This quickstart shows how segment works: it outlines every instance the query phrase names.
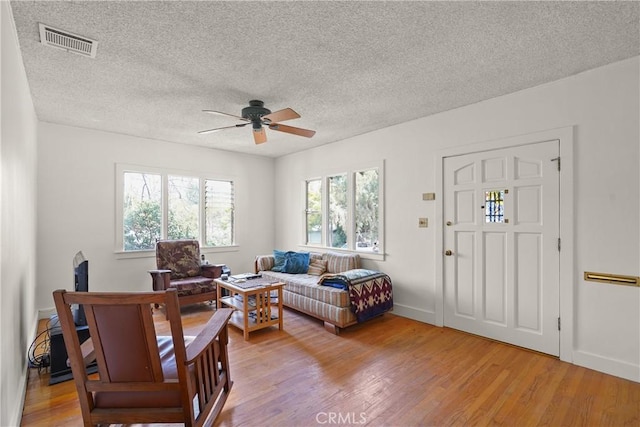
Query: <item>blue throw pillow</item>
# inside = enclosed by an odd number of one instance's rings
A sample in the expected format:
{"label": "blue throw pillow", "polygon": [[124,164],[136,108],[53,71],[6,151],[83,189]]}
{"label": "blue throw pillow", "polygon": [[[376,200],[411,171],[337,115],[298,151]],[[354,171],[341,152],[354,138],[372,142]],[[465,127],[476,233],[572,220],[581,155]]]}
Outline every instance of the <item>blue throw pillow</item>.
{"label": "blue throw pillow", "polygon": [[308,252],[294,252],[290,251],[285,254],[285,259],[284,266],[282,272],[286,273],[297,274],[302,274],[307,273],[309,265],[309,261],[310,255]]}
{"label": "blue throw pillow", "polygon": [[287,252],[276,250],[274,250],[273,252],[275,263],[274,261],[274,265],[271,270],[271,271],[282,272],[285,264],[285,256]]}

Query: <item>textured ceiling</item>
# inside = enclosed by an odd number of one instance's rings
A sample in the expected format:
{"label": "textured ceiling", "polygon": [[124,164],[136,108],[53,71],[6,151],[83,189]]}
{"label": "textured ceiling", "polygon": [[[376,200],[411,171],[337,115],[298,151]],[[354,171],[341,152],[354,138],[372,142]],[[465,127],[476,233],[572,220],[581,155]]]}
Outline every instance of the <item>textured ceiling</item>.
{"label": "textured ceiling", "polygon": [[[131,2],[97,1],[17,1],[11,3],[27,76],[39,120],[150,138],[273,157],[321,145],[548,82],[640,54],[639,2],[281,2],[153,1]],[[196,131],[239,123],[232,118],[202,113],[206,108],[238,115],[250,99],[260,99],[273,111],[290,106],[303,117],[285,123],[318,131],[312,140],[267,129],[269,142],[255,146],[249,126],[199,136]],[[99,41],[95,60],[39,44],[38,22]]]}

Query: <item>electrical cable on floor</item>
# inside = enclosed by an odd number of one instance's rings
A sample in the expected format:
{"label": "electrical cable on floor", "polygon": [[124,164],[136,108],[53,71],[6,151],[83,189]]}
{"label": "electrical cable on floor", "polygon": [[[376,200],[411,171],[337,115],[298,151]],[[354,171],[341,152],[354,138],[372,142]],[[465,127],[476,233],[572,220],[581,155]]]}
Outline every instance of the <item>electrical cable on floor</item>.
{"label": "electrical cable on floor", "polygon": [[44,368],[45,372],[50,366],[51,361],[50,358],[50,333],[54,327],[57,327],[59,322],[56,316],[55,324],[51,325],[51,320],[47,321],[46,328],[36,336],[29,348],[28,353],[29,367],[38,369],[39,375]]}

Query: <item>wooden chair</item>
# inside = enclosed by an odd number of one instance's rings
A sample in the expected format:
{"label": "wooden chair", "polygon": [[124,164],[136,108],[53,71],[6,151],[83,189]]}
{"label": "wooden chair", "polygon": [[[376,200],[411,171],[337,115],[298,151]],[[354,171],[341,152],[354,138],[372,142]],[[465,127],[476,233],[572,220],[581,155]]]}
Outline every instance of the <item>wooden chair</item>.
{"label": "wooden chair", "polygon": [[[57,290],[53,294],[76,387],[85,426],[121,423],[183,423],[187,426],[202,426],[207,420],[211,424],[220,412],[232,387],[229,369],[227,323],[232,313],[232,309],[218,309],[196,337],[183,337],[178,297],[175,288],[162,292],[128,293],[72,292]],[[70,304],[83,304],[91,338],[81,346],[76,331]],[[168,312],[171,336],[156,336],[151,304],[164,304]],[[85,367],[94,358],[98,366],[98,378],[89,378]]]}

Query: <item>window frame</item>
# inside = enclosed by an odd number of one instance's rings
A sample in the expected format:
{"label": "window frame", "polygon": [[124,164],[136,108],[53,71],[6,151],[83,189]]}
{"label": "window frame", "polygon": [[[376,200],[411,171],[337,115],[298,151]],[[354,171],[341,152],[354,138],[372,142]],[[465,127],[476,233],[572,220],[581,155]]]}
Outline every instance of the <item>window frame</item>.
{"label": "window frame", "polygon": [[[351,209],[351,218],[353,230],[353,234],[352,238],[355,249],[358,253],[369,253],[367,252],[376,253],[382,251],[382,240],[381,236],[383,233],[382,227],[383,221],[380,217],[382,215],[383,207],[383,199],[381,195],[383,193],[381,175],[380,169],[376,167],[369,167],[367,168],[359,168],[351,174],[352,186],[352,201],[353,209]],[[371,249],[371,251],[361,250],[357,250],[357,226],[356,222],[357,218],[357,200],[358,196],[357,191],[357,174],[363,172],[370,171],[372,170],[377,170],[378,174],[378,241],[377,250]]]}
{"label": "window frame", "polygon": [[[119,244],[119,251],[123,253],[141,253],[148,250],[124,250],[124,197],[125,193],[124,189],[125,183],[124,173],[133,173],[160,176],[160,209],[161,213],[160,224],[160,230],[162,231],[165,220],[163,213],[163,203],[165,203],[165,198],[163,194],[165,186],[163,182],[162,174],[154,170],[147,170],[143,171],[128,169],[128,168],[120,171],[116,177],[116,216],[115,214],[116,222],[116,245]],[[118,246],[116,246],[116,252],[118,252]]]}
{"label": "window frame", "polygon": [[[324,171],[321,173],[306,177],[302,181],[302,212],[301,247],[317,251],[330,251],[350,253],[357,253],[364,259],[384,260],[385,252],[384,211],[384,161],[359,164],[344,168]],[[355,201],[356,197],[355,178],[355,173],[374,169],[378,170],[378,252],[362,250],[356,247]],[[348,230],[346,230],[347,238],[347,248],[339,248],[327,246],[329,241],[328,234],[332,232],[329,222],[329,194],[328,187],[330,178],[339,175],[346,175],[347,181],[347,222]],[[321,211],[322,223],[321,244],[313,244],[308,242],[307,227],[307,182],[320,179],[321,183]]]}
{"label": "window frame", "polygon": [[233,179],[221,178],[212,178],[206,177],[201,180],[201,199],[200,214],[204,220],[201,224],[201,236],[202,242],[206,242],[207,238],[206,219],[206,182],[210,181],[227,182],[231,183],[231,192],[232,198],[231,207],[232,211],[231,226],[231,239],[232,243],[228,245],[213,246],[204,244],[202,244],[202,247],[207,248],[221,248],[236,247],[236,229],[237,225],[236,210],[237,203],[236,202],[236,196],[237,188],[236,183]]}
{"label": "window frame", "polygon": [[[322,218],[322,224],[326,227],[323,227],[324,246],[330,250],[341,249],[351,249],[352,234],[354,222],[352,194],[355,194],[353,186],[353,173],[350,171],[330,174],[323,178],[322,183],[326,191],[326,209],[322,209],[328,214]],[[332,179],[345,176],[345,192],[346,204],[345,226],[346,242],[347,248],[342,248],[333,246],[329,246],[329,242],[333,243],[333,231],[331,225],[332,216],[331,215],[331,194],[330,187]]]}
{"label": "window frame", "polygon": [[[323,209],[324,205],[323,201],[324,195],[322,182],[323,178],[321,177],[306,178],[303,183],[304,205],[304,218],[303,222],[304,230],[304,240],[307,245],[314,245],[313,243],[309,243],[309,214],[312,213],[320,215],[321,222],[320,223],[320,243],[323,244],[324,239],[323,237],[325,232],[323,220],[324,216]],[[310,210],[309,205],[309,196],[308,198],[309,183],[320,181],[320,209],[317,211]]]}
{"label": "window frame", "polygon": [[[198,239],[201,245],[203,241],[201,238],[202,236],[203,223],[205,218],[203,214],[202,203],[202,186],[206,179],[203,179],[197,176],[181,174],[179,175],[172,173],[162,177],[163,191],[165,188],[164,184],[166,183],[167,204],[166,221],[164,221],[165,217],[165,211],[162,212],[162,218],[163,218],[161,230],[161,236],[163,231],[167,234],[162,238],[169,239],[184,239],[193,238],[193,236],[175,237],[169,236],[169,220],[172,207],[171,208],[174,194],[172,194],[169,184],[172,178],[178,178],[182,180],[188,179],[197,182],[198,190],[197,222],[197,228],[199,237]],[[166,229],[163,227],[166,223]]]}
{"label": "window frame", "polygon": [[[197,178],[199,182],[199,210],[198,239],[202,253],[219,252],[224,252],[237,249],[236,237],[237,233],[237,183],[233,177],[218,175],[213,177],[212,173],[175,169],[119,163],[115,164],[115,223],[114,252],[121,258],[132,258],[148,256],[155,253],[155,249],[124,250],[124,173],[131,173],[150,174],[161,175],[161,238],[166,240],[168,231],[168,184],[169,176],[176,176]],[[233,187],[233,213],[232,244],[225,246],[204,246],[206,227],[205,222],[206,218],[205,211],[205,188],[207,181],[224,181],[231,182]]]}

